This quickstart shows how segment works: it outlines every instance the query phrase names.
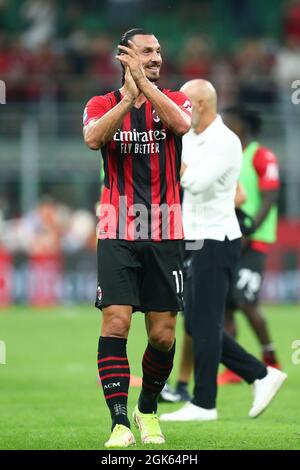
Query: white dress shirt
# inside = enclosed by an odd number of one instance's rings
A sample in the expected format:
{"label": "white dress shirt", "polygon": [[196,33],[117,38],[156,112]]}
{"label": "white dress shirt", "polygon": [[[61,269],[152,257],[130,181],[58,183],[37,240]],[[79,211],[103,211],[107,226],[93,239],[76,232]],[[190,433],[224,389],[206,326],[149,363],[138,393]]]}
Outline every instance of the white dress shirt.
{"label": "white dress shirt", "polygon": [[183,213],[183,222],[185,238],[189,240],[199,240],[210,239],[224,241],[226,237],[231,241],[242,236],[235,212],[234,200],[242,162],[242,147],[239,139],[223,122],[219,115],[208,128],[200,134],[196,134],[194,130],[190,130],[183,138],[183,147],[182,160],[188,166],[181,179],[181,185],[185,189],[182,209]]}

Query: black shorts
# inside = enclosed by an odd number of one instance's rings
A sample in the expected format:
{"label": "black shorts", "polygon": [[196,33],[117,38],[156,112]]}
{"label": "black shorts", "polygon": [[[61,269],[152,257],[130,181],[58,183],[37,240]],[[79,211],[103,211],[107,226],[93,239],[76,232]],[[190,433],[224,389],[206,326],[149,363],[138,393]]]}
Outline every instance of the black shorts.
{"label": "black shorts", "polygon": [[132,241],[108,239],[98,240],[98,286],[95,306],[100,308],[111,305],[132,305],[134,311],[151,312],[149,311],[165,312],[169,311],[177,312],[183,309],[183,254],[184,246],[182,240],[169,240],[160,242],[144,241]]}
{"label": "black shorts", "polygon": [[263,253],[255,250],[250,247],[248,247],[243,250],[240,258],[235,268],[229,290],[226,304],[228,309],[236,309],[245,305],[256,305],[258,302],[263,279],[263,275],[266,261],[266,255]]}

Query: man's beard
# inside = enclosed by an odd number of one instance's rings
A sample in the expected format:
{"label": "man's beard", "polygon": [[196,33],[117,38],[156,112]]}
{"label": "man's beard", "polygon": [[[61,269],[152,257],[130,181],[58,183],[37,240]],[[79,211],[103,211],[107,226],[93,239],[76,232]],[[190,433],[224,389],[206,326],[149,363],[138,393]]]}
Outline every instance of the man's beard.
{"label": "man's beard", "polygon": [[149,81],[154,83],[158,81],[160,77],[161,76],[159,76],[154,78],[148,77],[148,79]]}
{"label": "man's beard", "polygon": [[[160,67],[158,70],[158,75],[154,77],[153,76],[147,76],[147,68],[144,69],[147,77],[149,81],[154,83],[158,81],[160,78]],[[151,71],[149,71],[149,75],[150,75]]]}
{"label": "man's beard", "polygon": [[155,76],[147,76],[147,73],[146,76],[147,77],[149,81],[154,83],[158,81],[160,79],[160,75],[158,72],[158,75],[154,77]]}

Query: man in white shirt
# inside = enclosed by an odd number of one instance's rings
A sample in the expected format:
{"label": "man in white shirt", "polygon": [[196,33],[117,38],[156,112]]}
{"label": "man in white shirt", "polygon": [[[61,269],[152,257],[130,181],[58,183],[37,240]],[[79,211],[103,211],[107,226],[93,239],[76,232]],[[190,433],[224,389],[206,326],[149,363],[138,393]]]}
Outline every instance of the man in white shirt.
{"label": "man in white shirt", "polygon": [[182,185],[185,190],[183,202],[183,221],[186,240],[191,240],[185,246],[192,251],[191,278],[187,296],[185,293],[185,330],[192,338],[195,383],[192,401],[176,412],[163,415],[159,418],[163,421],[205,421],[217,419],[216,401],[217,393],[217,373],[220,361],[239,375],[249,384],[254,384],[254,401],[248,416],[253,418],[259,415],[269,404],[286,378],[286,374],[271,367],[266,368],[265,365],[249,354],[223,330],[223,320],[225,304],[229,281],[240,254],[241,233],[235,211],[234,201],[242,160],[242,147],[239,139],[223,122],[217,114],[217,96],[212,84],[204,80],[193,80],[183,85],[182,90],[190,99],[193,105],[192,129],[183,139]]}

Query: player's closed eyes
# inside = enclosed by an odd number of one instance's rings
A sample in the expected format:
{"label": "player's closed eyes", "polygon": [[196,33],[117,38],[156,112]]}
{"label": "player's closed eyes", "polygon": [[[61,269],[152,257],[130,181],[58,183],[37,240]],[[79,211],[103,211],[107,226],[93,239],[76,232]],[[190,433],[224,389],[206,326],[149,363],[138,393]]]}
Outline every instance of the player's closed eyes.
{"label": "player's closed eyes", "polygon": [[[148,54],[152,53],[152,50],[146,50],[142,52],[144,53],[143,54],[147,55]],[[161,51],[159,50],[155,52],[159,55],[161,55]]]}

